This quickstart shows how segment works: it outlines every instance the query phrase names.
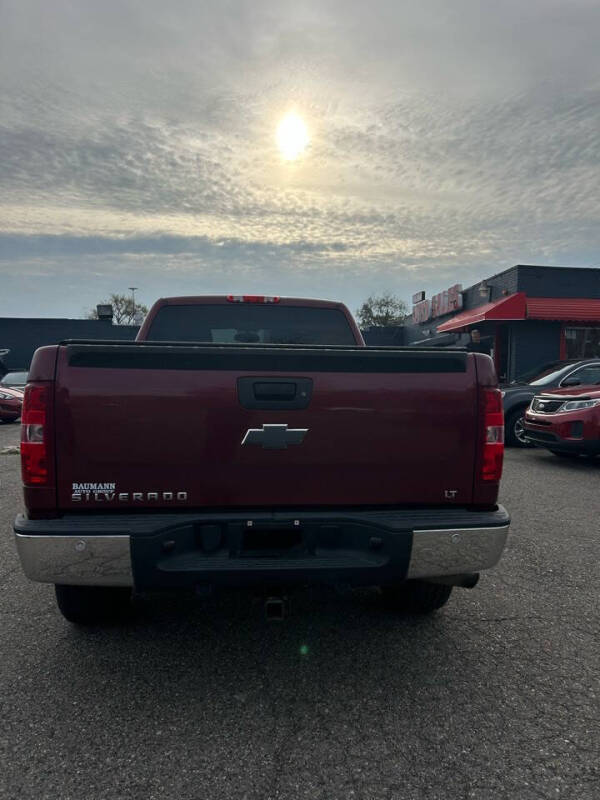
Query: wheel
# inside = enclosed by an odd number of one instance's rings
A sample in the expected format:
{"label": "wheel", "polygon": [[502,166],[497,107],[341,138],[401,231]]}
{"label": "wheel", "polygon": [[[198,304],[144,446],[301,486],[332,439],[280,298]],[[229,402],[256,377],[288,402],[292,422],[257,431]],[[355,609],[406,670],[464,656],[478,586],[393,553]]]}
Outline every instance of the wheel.
{"label": "wheel", "polygon": [[69,622],[80,625],[90,625],[116,622],[125,616],[130,607],[131,591],[130,587],[114,587],[82,586],[55,584],[55,590],[57,603],[60,611]]}
{"label": "wheel", "polygon": [[452,591],[452,585],[429,583],[417,580],[410,580],[402,583],[381,587],[384,600],[389,607],[402,612],[416,614],[428,614],[432,613],[447,603]]}
{"label": "wheel", "polygon": [[525,438],[524,417],[526,407],[522,407],[511,412],[507,416],[505,422],[505,443],[510,446],[519,447],[532,447],[531,443]]}
{"label": "wheel", "polygon": [[18,415],[17,417],[5,418],[0,421],[4,422],[6,424],[14,423],[19,419]]}

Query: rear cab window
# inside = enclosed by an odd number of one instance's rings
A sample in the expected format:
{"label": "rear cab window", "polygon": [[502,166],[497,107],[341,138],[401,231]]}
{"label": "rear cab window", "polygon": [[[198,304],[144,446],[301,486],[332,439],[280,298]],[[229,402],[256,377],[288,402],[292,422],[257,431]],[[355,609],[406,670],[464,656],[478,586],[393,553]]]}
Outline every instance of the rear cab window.
{"label": "rear cab window", "polygon": [[219,304],[191,304],[187,305],[167,305],[160,308],[151,324],[145,339],[150,341],[206,342],[211,343],[244,343],[316,345],[320,344],[341,345],[357,345],[354,333],[345,314],[340,309],[317,307],[281,305]]}

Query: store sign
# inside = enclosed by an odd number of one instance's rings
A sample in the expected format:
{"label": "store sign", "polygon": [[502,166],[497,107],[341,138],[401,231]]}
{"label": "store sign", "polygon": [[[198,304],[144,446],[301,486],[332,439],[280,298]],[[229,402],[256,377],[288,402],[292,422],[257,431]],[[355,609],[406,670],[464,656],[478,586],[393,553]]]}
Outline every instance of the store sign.
{"label": "store sign", "polygon": [[413,306],[421,302],[425,299],[425,291],[421,291],[416,293],[412,296],[412,300]]}
{"label": "store sign", "polygon": [[431,306],[429,300],[425,300],[413,306],[413,323],[419,324],[424,322],[431,318]]}
{"label": "store sign", "polygon": [[442,316],[458,311],[462,308],[462,285],[457,284],[442,292],[435,295],[429,300],[422,300],[413,306],[413,320],[416,324],[422,323],[430,319]]}

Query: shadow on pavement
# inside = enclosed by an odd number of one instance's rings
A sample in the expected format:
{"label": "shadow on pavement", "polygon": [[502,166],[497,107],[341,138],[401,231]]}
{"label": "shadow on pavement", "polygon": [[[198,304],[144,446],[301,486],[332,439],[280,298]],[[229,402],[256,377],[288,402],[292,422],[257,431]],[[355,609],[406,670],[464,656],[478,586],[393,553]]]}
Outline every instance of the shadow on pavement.
{"label": "shadow on pavement", "polygon": [[335,697],[348,682],[365,697],[379,693],[391,683],[400,691],[418,692],[425,687],[449,685],[456,680],[446,669],[449,660],[460,662],[462,681],[466,680],[467,646],[461,647],[462,620],[452,611],[453,597],[446,608],[431,617],[401,616],[386,609],[377,590],[360,590],[339,595],[326,589],[295,591],[290,597],[290,613],[283,622],[268,622],[264,617],[263,600],[248,591],[224,592],[207,599],[179,593],[163,593],[136,597],[131,621],[121,627],[80,629],[65,625],[65,635],[55,650],[57,668],[85,676],[91,664],[95,683],[90,689],[97,703],[120,694],[128,695],[134,686],[156,689],[152,703],[166,703],[169,708],[204,697],[261,695],[294,697],[296,693]]}

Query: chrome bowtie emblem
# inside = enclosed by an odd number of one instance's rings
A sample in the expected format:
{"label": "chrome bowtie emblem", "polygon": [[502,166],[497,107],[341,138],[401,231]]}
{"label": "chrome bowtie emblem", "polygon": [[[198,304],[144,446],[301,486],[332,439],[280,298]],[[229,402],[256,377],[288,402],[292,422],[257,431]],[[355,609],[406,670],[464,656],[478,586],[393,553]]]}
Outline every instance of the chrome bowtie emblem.
{"label": "chrome bowtie emblem", "polygon": [[309,429],[289,429],[287,424],[263,424],[262,428],[248,429],[242,441],[242,445],[251,445],[249,444],[261,445],[263,449],[285,449],[290,445],[294,445],[301,444]]}

